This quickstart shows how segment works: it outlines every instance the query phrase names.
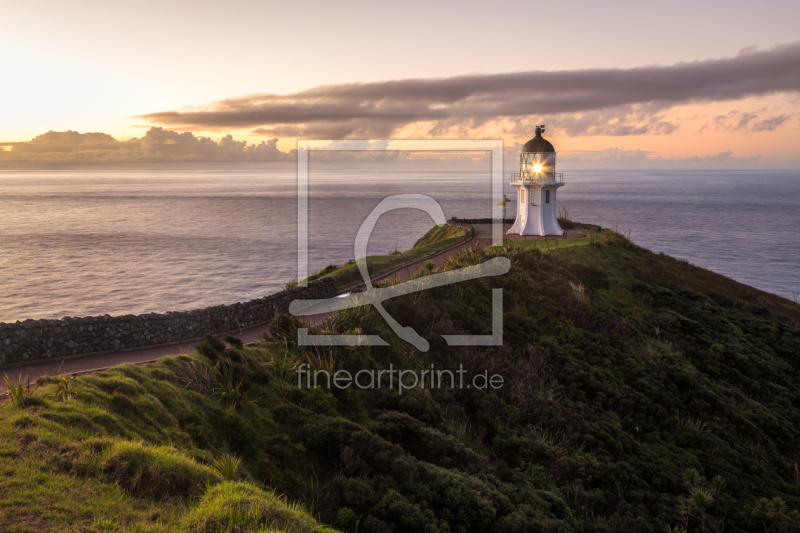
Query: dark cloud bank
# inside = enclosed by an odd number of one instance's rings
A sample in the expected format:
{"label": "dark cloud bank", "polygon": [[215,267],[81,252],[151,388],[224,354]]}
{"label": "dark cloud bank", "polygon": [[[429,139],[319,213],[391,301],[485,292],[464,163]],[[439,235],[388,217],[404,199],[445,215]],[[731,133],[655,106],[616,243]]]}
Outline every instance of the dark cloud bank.
{"label": "dark cloud bank", "polygon": [[[489,121],[508,118],[512,123],[510,133],[527,134],[534,123],[544,119],[556,123],[566,136],[603,134],[617,135],[668,134],[677,126],[661,117],[660,112],[678,104],[732,100],[775,93],[800,91],[800,41],[764,51],[746,49],[732,58],[627,69],[595,69],[549,72],[536,71],[489,75],[467,75],[441,79],[411,79],[370,83],[329,85],[287,95],[259,94],[224,100],[193,109],[152,113],[136,117],[152,123],[175,127],[202,129],[252,128],[259,133],[278,137],[329,138],[387,138],[406,126],[419,123],[423,134],[434,135],[467,133]],[[760,117],[764,129],[783,121],[780,117]]]}
{"label": "dark cloud bank", "polygon": [[[409,125],[417,138],[434,137],[466,138],[487,137],[479,128],[488,124],[491,138],[499,134],[521,138],[529,135],[540,121],[553,125],[558,136],[671,134],[679,125],[664,118],[664,112],[675,105],[699,102],[732,101],[752,96],[800,92],[800,41],[763,51],[746,49],[732,58],[627,69],[594,69],[554,72],[524,72],[489,75],[467,75],[441,79],[411,79],[370,83],[329,85],[287,95],[260,94],[228,99],[188,110],[153,113],[137,117],[150,123],[186,130],[212,130],[249,129],[272,140],[256,144],[234,140],[230,134],[219,141],[153,126],[142,138],[120,141],[104,133],[50,132],[23,143],[0,143],[0,167],[118,163],[203,162],[294,162],[296,154],[277,150],[278,137],[296,137],[309,139],[390,138]],[[757,112],[734,111],[711,119],[701,130],[744,131],[773,131],[793,117],[789,114],[772,115],[765,107]],[[572,162],[634,164],[644,161],[681,164],[736,162],[729,152],[693,160],[665,160],[648,153],[611,148],[605,151],[570,155]],[[382,152],[352,156],[382,160],[398,156]],[[515,158],[519,146],[506,144],[506,152]],[[345,156],[331,153],[318,157],[332,159]]]}

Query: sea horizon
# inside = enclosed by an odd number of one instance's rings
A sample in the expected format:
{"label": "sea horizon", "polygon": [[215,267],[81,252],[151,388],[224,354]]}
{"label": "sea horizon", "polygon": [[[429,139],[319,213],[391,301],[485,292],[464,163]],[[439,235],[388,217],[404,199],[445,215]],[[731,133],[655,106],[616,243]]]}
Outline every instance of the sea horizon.
{"label": "sea horizon", "polygon": [[[296,276],[296,177],[294,169],[192,168],[179,169],[63,170],[0,171],[0,194],[5,212],[0,224],[0,273],[5,281],[0,290],[0,322],[73,316],[118,315],[189,310],[250,300],[278,291]],[[558,200],[573,220],[609,227],[630,235],[637,245],[681,259],[791,300],[800,288],[800,276],[792,259],[800,257],[800,245],[791,240],[791,230],[800,223],[800,170],[568,170]],[[412,192],[430,195],[441,204],[447,217],[489,217],[492,205],[490,179],[485,168],[394,169],[390,170],[329,168],[310,174],[309,259],[311,272],[352,259],[354,234],[369,211],[386,195]],[[402,210],[383,215],[371,237],[369,254],[407,249],[434,224],[425,213]],[[505,175],[505,195],[514,194]]]}

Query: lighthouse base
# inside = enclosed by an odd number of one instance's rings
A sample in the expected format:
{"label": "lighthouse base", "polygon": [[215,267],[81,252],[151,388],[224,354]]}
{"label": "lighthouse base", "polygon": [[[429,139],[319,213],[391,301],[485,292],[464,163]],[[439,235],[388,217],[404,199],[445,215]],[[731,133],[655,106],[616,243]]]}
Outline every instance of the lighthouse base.
{"label": "lighthouse base", "polygon": [[557,218],[556,197],[558,188],[563,184],[555,182],[549,183],[521,181],[511,183],[518,191],[517,206],[517,215],[514,223],[506,234],[522,236],[563,236],[564,232],[558,223]]}

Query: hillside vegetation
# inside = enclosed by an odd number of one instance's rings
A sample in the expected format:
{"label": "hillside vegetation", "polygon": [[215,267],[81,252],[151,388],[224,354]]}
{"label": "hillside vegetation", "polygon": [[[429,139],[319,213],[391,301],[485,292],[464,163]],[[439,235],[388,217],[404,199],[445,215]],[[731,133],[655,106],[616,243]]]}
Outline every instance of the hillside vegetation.
{"label": "hillside vegetation", "polygon": [[[386,255],[371,255],[367,257],[367,268],[371,276],[381,272],[414,260],[420,259],[456,244],[466,238],[466,232],[461,229],[446,225],[442,226],[435,226],[416,242],[412,249],[402,252],[398,250]],[[363,279],[354,260],[352,260],[342,265],[329,265],[308,278],[308,282],[325,277],[331,277],[338,288],[342,286]]]}
{"label": "hillside vegetation", "polygon": [[433,227],[422,237],[415,243],[413,248],[418,248],[441,241],[458,237],[466,237],[466,232],[464,229],[448,225],[438,225]]}
{"label": "hillside vegetation", "polygon": [[[248,531],[437,532],[529,532],[798,531],[800,527],[800,351],[799,306],[701,269],[636,247],[617,233],[606,232],[605,239],[566,249],[513,247],[468,250],[455,255],[444,268],[461,268],[502,254],[511,260],[511,271],[503,276],[438,288],[385,302],[386,309],[405,326],[411,326],[431,343],[430,352],[420,353],[396,338],[374,309],[361,308],[335,313],[316,333],[378,334],[393,345],[299,349],[294,345],[296,322],[278,315],[270,327],[274,337],[260,348],[244,348],[231,337],[229,347],[210,337],[193,354],[166,358],[149,366],[126,365],[74,379],[49,377],[32,393],[0,407],[0,531]],[[402,369],[467,369],[470,374],[501,374],[506,381],[500,389],[415,388],[400,395],[384,381],[380,390],[299,389],[296,372],[301,362],[325,370]],[[441,334],[491,334],[491,288],[504,288],[504,346],[448,347]]]}

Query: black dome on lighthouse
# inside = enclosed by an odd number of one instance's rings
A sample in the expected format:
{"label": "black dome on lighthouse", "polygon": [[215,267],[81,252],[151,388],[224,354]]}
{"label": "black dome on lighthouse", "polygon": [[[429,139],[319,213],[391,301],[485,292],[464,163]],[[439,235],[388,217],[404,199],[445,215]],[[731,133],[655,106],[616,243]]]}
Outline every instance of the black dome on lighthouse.
{"label": "black dome on lighthouse", "polygon": [[551,143],[542,137],[543,127],[537,127],[535,131],[535,136],[525,144],[521,150],[524,153],[555,153],[555,149]]}

